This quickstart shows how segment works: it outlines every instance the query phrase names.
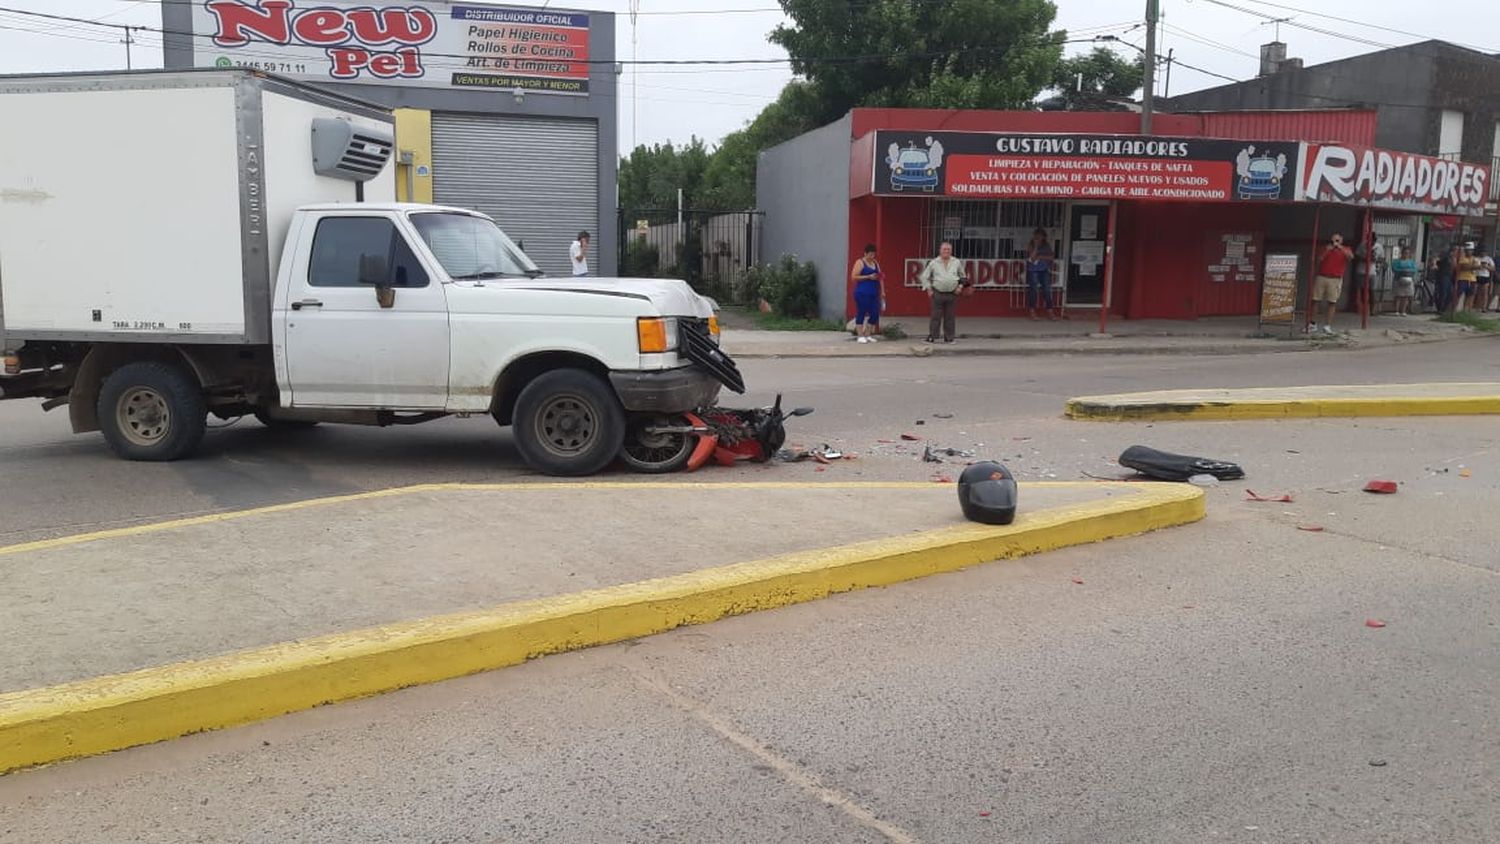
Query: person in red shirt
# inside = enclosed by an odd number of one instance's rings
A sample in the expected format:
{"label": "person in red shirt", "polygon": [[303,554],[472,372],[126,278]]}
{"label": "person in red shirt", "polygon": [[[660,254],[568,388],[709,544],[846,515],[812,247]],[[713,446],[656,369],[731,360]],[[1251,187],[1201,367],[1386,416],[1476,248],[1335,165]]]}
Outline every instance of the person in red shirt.
{"label": "person in red shirt", "polygon": [[1341,295],[1344,276],[1349,262],[1353,257],[1353,251],[1343,243],[1342,235],[1336,233],[1331,236],[1329,244],[1319,253],[1316,277],[1313,290],[1314,306],[1307,332],[1315,334],[1320,332],[1317,322],[1317,303],[1326,303],[1326,323],[1321,327],[1321,334],[1335,335],[1332,324],[1337,303]]}

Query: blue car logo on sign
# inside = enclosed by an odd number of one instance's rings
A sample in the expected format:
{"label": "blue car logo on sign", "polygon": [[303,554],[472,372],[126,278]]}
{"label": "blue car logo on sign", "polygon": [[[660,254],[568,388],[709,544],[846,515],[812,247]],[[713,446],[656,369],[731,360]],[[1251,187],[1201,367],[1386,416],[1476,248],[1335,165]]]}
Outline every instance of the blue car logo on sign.
{"label": "blue car logo on sign", "polygon": [[1254,200],[1273,200],[1281,198],[1287,170],[1287,159],[1285,153],[1273,157],[1268,154],[1256,155],[1254,145],[1240,151],[1236,161],[1237,185],[1236,194],[1239,199]]}
{"label": "blue car logo on sign", "polygon": [[929,137],[925,149],[913,143],[904,148],[896,144],[891,144],[886,161],[890,169],[890,184],[893,192],[902,192],[908,189],[919,190],[929,193],[935,192],[941,182],[940,171],[944,153],[941,143]]}

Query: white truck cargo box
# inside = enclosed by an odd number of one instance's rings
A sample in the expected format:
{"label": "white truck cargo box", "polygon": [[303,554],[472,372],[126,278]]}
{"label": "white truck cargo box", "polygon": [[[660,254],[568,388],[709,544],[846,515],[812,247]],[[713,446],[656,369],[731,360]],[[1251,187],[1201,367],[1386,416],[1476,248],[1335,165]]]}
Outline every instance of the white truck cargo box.
{"label": "white truck cargo box", "polygon": [[294,83],[241,71],[0,77],[0,344],[26,340],[180,342],[239,344],[269,344],[271,290],[289,221],[295,208],[317,202],[394,202],[395,181],[390,172],[394,121],[385,110]]}

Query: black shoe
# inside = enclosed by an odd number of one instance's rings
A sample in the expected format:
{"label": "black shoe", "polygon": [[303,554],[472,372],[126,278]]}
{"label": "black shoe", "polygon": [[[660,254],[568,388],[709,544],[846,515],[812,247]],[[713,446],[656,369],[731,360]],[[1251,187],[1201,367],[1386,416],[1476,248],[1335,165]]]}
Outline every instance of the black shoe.
{"label": "black shoe", "polygon": [[938,342],[936,338],[932,337],[928,337],[924,339],[924,343],[930,344],[934,344]]}

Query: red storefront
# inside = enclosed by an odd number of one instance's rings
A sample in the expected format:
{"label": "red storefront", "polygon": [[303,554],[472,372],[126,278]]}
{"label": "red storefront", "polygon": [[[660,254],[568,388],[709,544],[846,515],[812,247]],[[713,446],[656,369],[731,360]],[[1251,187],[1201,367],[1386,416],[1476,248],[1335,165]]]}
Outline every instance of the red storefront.
{"label": "red storefront", "polygon": [[[1132,318],[1187,318],[1258,313],[1264,257],[1269,252],[1298,254],[1304,281],[1316,242],[1339,230],[1352,244],[1368,236],[1379,215],[1419,227],[1422,214],[1477,214],[1468,198],[1487,196],[1487,185],[1465,165],[1372,150],[1376,113],[1348,110],[1156,115],[1153,136],[1140,136],[1137,114],[858,109],[849,115],[847,254],[841,268],[819,266],[819,272],[844,276],[867,242],[877,244],[887,275],[888,311],[894,315],[924,315],[928,306],[915,275],[942,241],[951,241],[977,286],[960,311],[969,316],[1017,316],[1026,312],[1025,252],[1034,228],[1046,229],[1058,256],[1052,287],[1072,315]],[[852,296],[846,292],[846,312],[853,314]],[[1402,185],[1403,163],[1411,183]]]}

